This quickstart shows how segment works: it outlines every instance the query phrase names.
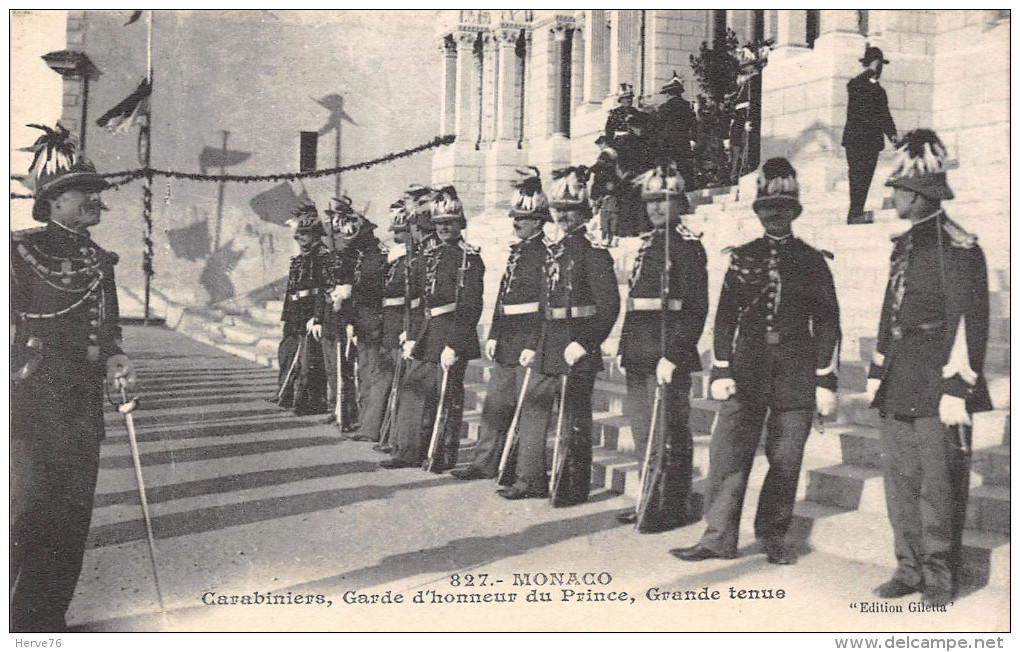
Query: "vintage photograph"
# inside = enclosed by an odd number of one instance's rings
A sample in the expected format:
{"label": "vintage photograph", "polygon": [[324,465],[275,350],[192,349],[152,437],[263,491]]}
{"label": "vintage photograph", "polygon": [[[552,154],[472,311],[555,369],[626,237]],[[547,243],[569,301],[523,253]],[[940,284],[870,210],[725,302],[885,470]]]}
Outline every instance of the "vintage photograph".
{"label": "vintage photograph", "polygon": [[10,630],[21,641],[60,641],[54,634],[141,632],[824,632],[835,648],[941,647],[1000,647],[1010,628],[1010,10],[143,10],[10,10]]}

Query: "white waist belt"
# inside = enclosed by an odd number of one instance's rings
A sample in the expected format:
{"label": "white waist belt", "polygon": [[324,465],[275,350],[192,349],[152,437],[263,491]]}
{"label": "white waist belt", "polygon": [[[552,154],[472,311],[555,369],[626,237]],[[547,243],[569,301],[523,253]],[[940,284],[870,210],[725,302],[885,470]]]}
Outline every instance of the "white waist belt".
{"label": "white waist belt", "polygon": [[318,294],[319,290],[318,288],[312,288],[298,291],[290,294],[290,298],[294,300]]}
{"label": "white waist belt", "polygon": [[[662,306],[662,302],[660,298],[630,298],[627,302],[627,311],[654,311],[661,310]],[[669,299],[667,305],[669,311],[680,311],[682,308],[682,299]]]}
{"label": "white waist belt", "polygon": [[539,302],[527,302],[529,303],[509,304],[500,305],[500,314],[505,316],[510,315],[518,315],[536,313],[539,311]]}
{"label": "white waist belt", "polygon": [[[387,297],[383,299],[383,307],[403,307],[405,304],[405,297]],[[409,304],[411,308],[416,308],[420,306],[421,302],[421,298],[416,298],[411,300]]]}
{"label": "white waist belt", "polygon": [[[596,307],[592,305],[586,306],[575,306],[570,309],[570,318],[580,318],[591,317],[596,314]],[[559,307],[555,308],[546,308],[546,318],[554,320],[565,319],[568,317],[566,307]]]}
{"label": "white waist belt", "polygon": [[450,313],[455,311],[457,307],[457,303],[449,303],[441,306],[426,308],[427,315],[431,318]]}

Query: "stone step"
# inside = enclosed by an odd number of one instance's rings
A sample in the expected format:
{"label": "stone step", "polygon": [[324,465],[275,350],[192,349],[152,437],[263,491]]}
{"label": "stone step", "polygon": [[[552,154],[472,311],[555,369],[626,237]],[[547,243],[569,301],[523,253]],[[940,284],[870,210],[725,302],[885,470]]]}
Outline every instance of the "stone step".
{"label": "stone step", "polygon": [[974,451],[972,459],[972,469],[974,473],[981,476],[983,484],[990,486],[1009,487],[1011,478],[1010,471],[1010,457],[1011,453],[1009,445],[1002,445]]}
{"label": "stone step", "polygon": [[[841,558],[868,564],[878,564],[893,569],[896,565],[893,542],[893,534],[886,515],[878,512],[851,511],[807,500],[797,503],[795,510],[795,520],[788,539],[805,539],[811,550],[835,555]],[[1008,536],[1000,533],[965,529],[963,537],[964,583],[968,586],[1010,586],[1010,541]]]}
{"label": "stone step", "polygon": [[[853,407],[847,407],[848,397],[841,397],[840,410],[840,424],[836,430],[839,434],[843,453],[843,462],[880,467],[881,447],[879,437],[880,419],[877,410],[866,408],[864,395],[852,395]],[[1003,409],[972,415],[974,424],[972,438],[972,451],[985,450],[1002,445],[1007,436],[1009,413]]]}

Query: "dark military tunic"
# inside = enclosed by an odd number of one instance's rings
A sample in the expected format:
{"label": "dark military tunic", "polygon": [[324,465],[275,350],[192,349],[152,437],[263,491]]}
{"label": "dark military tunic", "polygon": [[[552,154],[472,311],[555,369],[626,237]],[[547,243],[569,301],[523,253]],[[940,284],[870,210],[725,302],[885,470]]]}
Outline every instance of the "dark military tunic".
{"label": "dark military tunic", "polygon": [[983,370],[989,328],[987,271],[983,253],[973,236],[964,231],[941,212],[894,239],[890,276],[883,304],[876,349],[868,377],[882,379],[874,403],[884,417],[882,431],[884,481],[889,517],[895,534],[896,578],[908,585],[952,592],[958,581],[961,537],[969,487],[969,454],[961,450],[963,441],[971,440],[971,427],[943,427],[937,413],[942,395],[965,399],[968,413],[992,410]]}
{"label": "dark military tunic", "polygon": [[496,341],[495,364],[490,370],[490,377],[483,407],[479,440],[474,452],[472,466],[487,477],[494,478],[498,474],[499,464],[526,370],[519,365],[519,358],[524,349],[536,350],[543,320],[540,311],[545,289],[544,267],[547,251],[542,231],[532,237],[512,244],[494,308],[488,339]]}
{"label": "dark military tunic", "polygon": [[[541,495],[549,489],[546,471],[546,433],[557,414],[553,412],[553,402],[560,393],[562,376],[569,373],[566,394],[560,398],[564,403],[564,424],[557,462],[562,469],[553,506],[565,506],[587,501],[590,484],[592,446],[591,437],[592,411],[591,398],[597,372],[603,368],[601,346],[611,331],[620,310],[620,300],[612,257],[606,249],[594,246],[583,226],[566,235],[560,242],[549,245],[544,271],[548,288],[543,311],[545,332],[533,363],[535,388],[526,395],[520,419],[520,446],[516,461],[516,487]],[[588,353],[571,368],[562,357],[568,345],[576,340]]]}
{"label": "dark military tunic", "polygon": [[[650,529],[663,529],[680,525],[692,516],[691,494],[693,441],[688,424],[690,412],[689,391],[691,385],[690,372],[702,369],[697,347],[708,309],[706,255],[698,236],[679,223],[670,232],[669,244],[671,265],[666,309],[664,313],[661,293],[665,255],[665,229],[659,228],[645,234],[629,279],[629,292],[619,348],[622,366],[626,369],[627,395],[625,410],[630,422],[638,460],[644,461],[648,443],[657,382],[656,369],[659,359],[664,357],[677,366],[672,382],[663,387],[665,407],[659,419],[667,436],[662,447],[666,454],[662,459],[659,454],[659,445],[652,449],[648,467],[664,485],[650,494],[649,511],[642,523]],[[665,320],[665,350],[662,344],[663,320]]]}
{"label": "dark military tunic", "polygon": [[437,448],[437,455],[441,460],[436,469],[443,470],[451,468],[456,464],[461,428],[464,392],[463,381],[467,362],[481,356],[476,329],[482,312],[484,264],[476,248],[459,239],[455,242],[430,245],[423,251],[421,271],[415,284],[424,305],[422,317],[414,322],[407,339],[416,343],[402,388],[396,422],[396,447],[393,452],[394,458],[402,462],[416,464],[426,459],[440,396],[443,373],[440,363],[441,354],[447,346],[457,353],[457,362],[449,368],[445,401],[446,419]]}
{"label": "dark military tunic", "polygon": [[629,131],[629,120],[631,116],[641,112],[633,106],[625,106],[621,105],[611,109],[608,113],[605,128],[605,134],[611,141],[617,138],[621,134]]}
{"label": "dark military tunic", "polygon": [[308,250],[292,257],[281,320],[284,324],[284,337],[279,346],[279,361],[280,365],[278,402],[283,407],[292,409],[298,414],[315,414],[325,412],[327,407],[326,378],[321,344],[305,332],[308,320],[320,318],[321,312],[321,294],[325,288],[325,271],[328,249],[320,242],[314,242]]}
{"label": "dark military tunic", "polygon": [[80,570],[92,512],[99,460],[100,441],[104,438],[103,385],[108,357],[122,353],[114,269],[118,256],[104,250],[89,238],[50,222],[43,231],[12,238],[11,267],[12,372],[11,410],[11,631],[63,631],[64,613],[70,604]]}
{"label": "dark military tunic", "polygon": [[687,189],[693,189],[695,166],[690,142],[695,140],[697,118],[689,102],[678,96],[673,96],[658,108],[656,113],[657,131],[659,142],[659,151],[662,156],[674,162],[678,170],[687,183]]}
{"label": "dark military tunic", "polygon": [[847,116],[841,143],[846,150],[849,174],[850,207],[848,215],[853,218],[863,213],[869,189],[880,152],[884,148],[886,135],[891,141],[896,138],[897,130],[889,109],[886,93],[871,70],[866,70],[847,83],[848,97]]}
{"label": "dark military tunic", "polygon": [[767,418],[768,427],[765,446],[769,469],[760,495],[754,533],[766,545],[781,545],[791,523],[804,446],[810,430],[817,386],[835,391],[840,334],[838,305],[831,273],[824,254],[791,235],[781,239],[765,236],[734,249],[720,296],[714,328],[714,362],[711,379],[734,378],[737,394],[723,403],[710,446],[709,492],[706,496],[706,529],[700,544],[723,555],[736,552],[741,509],[748,478]]}

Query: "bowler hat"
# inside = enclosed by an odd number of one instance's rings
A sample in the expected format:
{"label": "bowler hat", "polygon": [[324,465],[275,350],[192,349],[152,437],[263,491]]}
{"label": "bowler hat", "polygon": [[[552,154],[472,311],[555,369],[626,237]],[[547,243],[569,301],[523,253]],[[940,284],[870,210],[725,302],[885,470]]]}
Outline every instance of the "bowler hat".
{"label": "bowler hat", "polygon": [[879,60],[884,64],[888,64],[891,62],[884,58],[883,51],[877,46],[866,46],[864,56],[859,60],[865,67],[874,61]]}

